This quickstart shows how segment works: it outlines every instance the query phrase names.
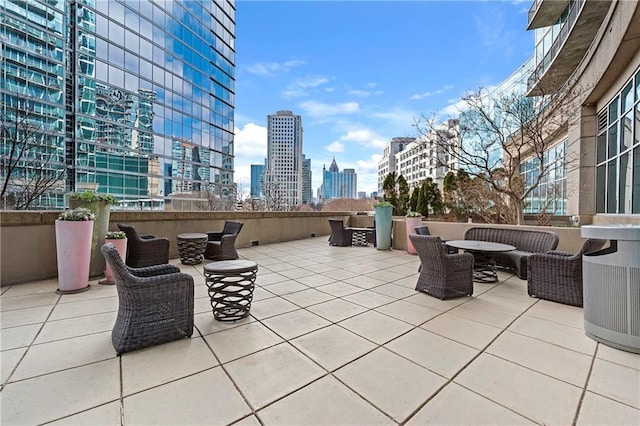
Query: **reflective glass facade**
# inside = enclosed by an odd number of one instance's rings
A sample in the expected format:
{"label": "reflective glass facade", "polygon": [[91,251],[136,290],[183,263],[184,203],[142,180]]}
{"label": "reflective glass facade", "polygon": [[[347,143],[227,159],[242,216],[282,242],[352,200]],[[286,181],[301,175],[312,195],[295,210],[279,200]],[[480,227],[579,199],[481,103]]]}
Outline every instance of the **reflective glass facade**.
{"label": "reflective glass facade", "polygon": [[354,169],[344,169],[341,173],[334,158],[328,170],[323,166],[323,181],[320,192],[322,199],[326,200],[340,198],[357,198],[357,175]]}
{"label": "reflective glass facade", "polygon": [[[567,215],[567,155],[568,143],[566,139],[543,153],[543,169],[549,171],[542,176],[540,184],[534,188],[531,192],[525,199],[525,205],[524,212],[528,214],[537,214],[541,212],[549,213],[555,215]],[[540,166],[538,158],[532,158],[520,164],[520,172],[528,189],[536,182],[540,173]]]}
{"label": "reflective glass facade", "polygon": [[66,176],[54,197],[42,197],[41,204],[62,206],[62,192],[89,189],[113,194],[126,206],[136,206],[151,199],[161,208],[196,209],[212,196],[234,198],[235,190],[233,182],[234,158],[233,144],[235,75],[235,5],[233,0],[208,1],[86,0],[80,1],[48,0],[36,1],[0,0],[0,40],[2,44],[2,95],[3,113],[16,113],[26,101],[50,131],[42,149],[68,165]]}

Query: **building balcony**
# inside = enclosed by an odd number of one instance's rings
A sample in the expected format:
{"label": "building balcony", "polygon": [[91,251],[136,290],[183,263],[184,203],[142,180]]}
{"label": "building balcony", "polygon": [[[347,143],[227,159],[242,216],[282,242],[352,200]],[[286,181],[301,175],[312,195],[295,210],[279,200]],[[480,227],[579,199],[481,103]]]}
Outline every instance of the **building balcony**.
{"label": "building balcony", "polygon": [[532,5],[528,13],[528,24],[527,29],[530,30],[553,25],[559,18],[570,2],[569,0],[534,0]]}
{"label": "building balcony", "polygon": [[[557,92],[566,82],[576,69],[584,57],[592,43],[600,27],[611,4],[611,0],[596,1],[576,0],[573,4],[566,22],[561,28],[560,32],[547,53],[529,78],[527,86],[529,96],[538,96]],[[542,4],[555,2],[542,1]]]}

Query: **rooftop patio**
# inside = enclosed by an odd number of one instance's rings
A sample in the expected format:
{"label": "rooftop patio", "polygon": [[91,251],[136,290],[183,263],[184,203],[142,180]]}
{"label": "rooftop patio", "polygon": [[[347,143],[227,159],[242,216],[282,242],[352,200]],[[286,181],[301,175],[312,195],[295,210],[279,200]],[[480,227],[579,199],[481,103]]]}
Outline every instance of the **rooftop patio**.
{"label": "rooftop patio", "polygon": [[331,247],[323,237],[239,249],[241,257],[255,261],[260,266],[250,318],[227,325],[214,321],[201,266],[188,266],[172,261],[195,278],[195,330],[192,338],[116,356],[110,339],[118,305],[116,287],[91,283],[91,291],[72,295],[56,295],[57,281],[50,280],[1,288],[1,424],[25,424],[243,424],[323,424],[640,424],[640,356],[601,345],[584,334],[582,309],[528,297],[524,280],[500,271],[498,284],[475,284],[474,297],[442,301],[415,291],[419,259],[400,250],[378,251],[371,247]]}

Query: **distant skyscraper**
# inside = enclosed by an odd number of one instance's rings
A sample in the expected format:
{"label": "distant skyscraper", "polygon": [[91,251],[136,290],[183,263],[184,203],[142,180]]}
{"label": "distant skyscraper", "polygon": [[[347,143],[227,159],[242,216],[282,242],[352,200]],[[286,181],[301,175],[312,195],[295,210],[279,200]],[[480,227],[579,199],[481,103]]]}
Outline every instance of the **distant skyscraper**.
{"label": "distant skyscraper", "polygon": [[415,141],[415,138],[409,137],[397,137],[392,139],[389,143],[383,150],[382,157],[378,164],[378,192],[383,194],[382,186],[385,179],[389,173],[396,171],[396,159],[395,154],[405,149],[407,145]]}
{"label": "distant skyscraper", "polygon": [[262,190],[263,184],[263,178],[264,174],[265,166],[260,164],[251,164],[251,181],[250,196],[257,199],[262,198],[263,194]]}
{"label": "distant skyscraper", "polygon": [[313,198],[312,189],[312,182],[311,159],[306,158],[303,154],[302,173],[302,203],[306,204],[311,203]]}
{"label": "distant skyscraper", "polygon": [[302,163],[303,135],[302,120],[299,115],[294,115],[291,111],[281,110],[276,114],[268,115],[268,127],[267,166],[263,191],[268,203],[276,203],[267,207],[278,209],[289,209],[302,203],[303,184]]}
{"label": "distant skyscraper", "polygon": [[345,169],[341,173],[334,158],[328,170],[323,166],[323,181],[321,189],[321,198],[325,200],[339,198],[357,198],[357,175],[354,169]]}
{"label": "distant skyscraper", "polygon": [[[63,207],[63,192],[91,189],[114,195],[123,203],[152,198],[168,201],[184,198],[180,205],[191,209],[191,201],[208,199],[209,193],[222,197],[234,197],[234,152],[233,145],[235,76],[235,4],[233,0],[208,1],[88,0],[0,0],[0,112],[5,120],[18,120],[29,110],[29,120],[38,127],[29,156],[48,159],[44,168],[53,172],[68,166],[52,190],[40,197],[35,207]],[[18,175],[29,173],[29,165],[12,176],[0,175],[0,183],[8,179],[10,192],[19,190]],[[0,156],[10,151],[10,140],[2,139]]]}

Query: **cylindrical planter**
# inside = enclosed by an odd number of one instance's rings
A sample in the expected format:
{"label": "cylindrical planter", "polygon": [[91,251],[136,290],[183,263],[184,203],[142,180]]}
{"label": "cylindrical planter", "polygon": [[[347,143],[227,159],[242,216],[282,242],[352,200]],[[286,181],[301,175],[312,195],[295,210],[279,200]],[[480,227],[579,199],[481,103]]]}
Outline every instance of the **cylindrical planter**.
{"label": "cylindrical planter", "polygon": [[392,215],[393,211],[393,206],[383,207],[375,207],[376,242],[376,248],[379,250],[391,250]]}
{"label": "cylindrical planter", "polygon": [[55,220],[58,278],[59,286],[57,292],[61,294],[81,292],[89,289],[89,274],[92,234],[94,221],[71,221]]}
{"label": "cylindrical planter", "polygon": [[95,215],[95,225],[93,231],[91,247],[91,258],[89,276],[94,277],[101,276],[105,270],[105,260],[100,249],[104,243],[104,236],[108,230],[110,215],[110,205],[105,201],[98,201],[88,202],[80,199],[70,199],[69,204],[70,208],[84,207],[92,211]]}
{"label": "cylindrical planter", "polygon": [[[127,244],[127,238],[123,239],[105,239],[105,244],[110,243],[114,245],[120,256],[124,262],[126,254]],[[98,284],[111,285],[115,284],[113,273],[108,263],[105,261],[105,279],[98,282],[100,283]]]}
{"label": "cylindrical planter", "polygon": [[415,234],[415,228],[420,226],[422,221],[421,215],[416,217],[406,217],[405,220],[406,233],[407,247],[407,253],[412,254],[417,254],[417,253],[409,237],[410,234]]}

